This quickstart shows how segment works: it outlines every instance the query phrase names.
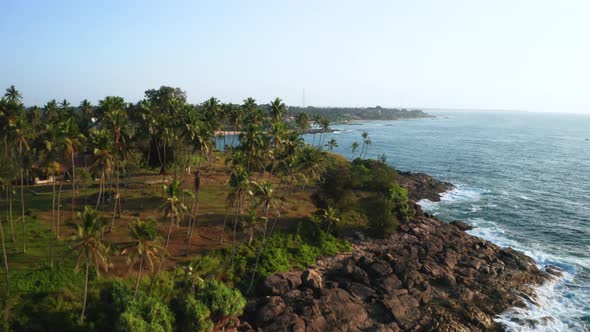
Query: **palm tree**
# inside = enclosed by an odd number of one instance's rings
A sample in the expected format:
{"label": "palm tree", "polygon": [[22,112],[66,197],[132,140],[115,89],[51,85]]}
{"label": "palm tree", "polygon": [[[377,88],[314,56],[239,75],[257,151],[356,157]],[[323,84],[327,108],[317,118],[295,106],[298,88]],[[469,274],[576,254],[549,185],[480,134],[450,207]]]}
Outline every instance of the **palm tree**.
{"label": "palm tree", "polygon": [[6,97],[8,101],[13,102],[17,104],[21,104],[22,102],[22,94],[16,89],[14,85],[12,85],[8,88],[7,88],[4,96]]}
{"label": "palm tree", "polygon": [[7,257],[6,248],[5,244],[3,227],[2,222],[0,216],[0,239],[2,248],[4,268],[5,272],[5,277],[6,289],[7,295],[10,295],[9,280],[9,273]]}
{"label": "palm tree", "polygon": [[261,252],[263,249],[265,243],[267,232],[269,216],[270,208],[274,203],[276,199],[273,193],[273,186],[271,182],[266,181],[260,184],[253,181],[252,184],[254,188],[254,196],[258,199],[257,205],[263,208],[264,214],[264,225],[263,238],[257,253],[257,257],[255,262],[254,269],[251,279],[249,287],[247,293],[249,293],[253,285]]}
{"label": "palm tree", "polygon": [[192,196],[192,192],[181,188],[181,182],[177,181],[173,181],[168,185],[164,185],[163,188],[167,195],[167,197],[160,208],[164,212],[164,216],[170,219],[168,231],[163,251],[160,254],[160,260],[156,269],[152,276],[152,280],[150,286],[150,294],[151,294],[156,276],[160,271],[164,258],[164,252],[166,252],[169,244],[173,226],[183,218],[184,214],[188,209],[186,205],[182,201],[180,197],[181,195],[187,195]]}
{"label": "palm tree", "polygon": [[[184,132],[185,139],[189,146],[193,148],[199,152],[199,160],[197,166],[197,170],[194,175],[194,190],[196,199],[193,199],[193,203],[191,207],[191,213],[189,221],[188,237],[184,255],[188,255],[191,243],[194,226],[199,205],[200,171],[203,155],[208,155],[210,151],[211,137],[213,136],[209,126],[208,126],[203,122],[195,118],[194,113],[189,113],[187,117],[188,117]],[[189,159],[189,170],[190,168],[190,157]]]}
{"label": "palm tree", "polygon": [[327,226],[327,228],[326,232],[330,234],[330,229],[337,224],[340,220],[337,216],[337,210],[331,206],[329,206],[325,209],[322,209],[321,213],[321,217],[323,221]]}
{"label": "palm tree", "polygon": [[329,140],[325,145],[330,151],[333,151],[333,149],[338,147],[338,143],[337,143],[336,139],[333,138]]}
{"label": "palm tree", "polygon": [[142,275],[144,265],[144,261],[148,266],[150,271],[153,272],[154,268],[154,260],[163,249],[160,245],[155,222],[151,221],[143,221],[137,218],[129,224],[130,233],[133,239],[132,243],[126,246],[126,248],[122,251],[122,255],[128,254],[128,263],[130,264],[130,268],[135,265],[136,262],[139,261],[139,266],[136,281],[134,295],[134,300],[137,296],[138,290]]}
{"label": "palm tree", "polygon": [[51,226],[50,249],[50,267],[53,268],[54,254],[54,246],[55,238],[59,236],[59,223],[56,228],[55,217],[55,206],[56,204],[55,199],[56,193],[55,195],[55,190],[56,174],[58,174],[61,167],[59,163],[55,161],[51,161],[46,167],[46,173],[49,178],[53,177],[52,184],[52,207]]}
{"label": "palm tree", "polygon": [[44,110],[44,121],[47,123],[58,119],[59,117],[59,111],[57,102],[55,99],[51,100],[45,105]]}
{"label": "palm tree", "polygon": [[304,112],[299,112],[295,117],[295,122],[300,133],[305,133],[310,127],[309,119],[308,114]]}
{"label": "palm tree", "polygon": [[16,124],[16,130],[15,130],[19,153],[20,165],[20,187],[21,213],[21,217],[23,236],[23,253],[27,252],[26,251],[25,223],[25,212],[24,189],[24,150],[29,151],[30,147],[28,143],[29,130],[28,123],[24,116],[20,116]]}
{"label": "palm tree", "polygon": [[128,142],[130,138],[129,129],[128,117],[125,111],[126,104],[122,97],[117,97],[109,96],[99,102],[99,108],[102,116],[101,121],[101,126],[108,131],[114,139],[114,146],[115,150],[113,154],[113,161],[114,170],[116,175],[114,208],[111,226],[111,232],[114,227],[114,223],[117,213],[117,209],[121,210],[120,204],[120,174],[122,165],[124,165],[129,153],[129,149]]}
{"label": "palm tree", "polygon": [[369,138],[367,138],[364,143],[365,145],[364,157],[366,160],[368,149],[368,147],[372,144],[372,140]]}
{"label": "palm tree", "polygon": [[72,193],[71,202],[71,217],[73,221],[75,217],[75,194],[76,184],[75,153],[82,145],[85,139],[84,135],[79,132],[76,121],[75,122],[73,118],[69,118],[65,123],[63,128],[64,134],[64,155],[65,159],[70,159],[72,172],[71,175],[71,189]]}
{"label": "palm tree", "polygon": [[63,114],[67,114],[69,111],[71,104],[65,99],[63,99],[61,103],[60,101],[60,105]]}
{"label": "palm tree", "polygon": [[354,156],[359,147],[359,143],[355,141],[356,142],[353,142],[351,146],[352,152],[352,159],[354,159]]}
{"label": "palm tree", "polygon": [[91,132],[91,140],[94,147],[93,153],[95,158],[95,161],[91,167],[95,173],[100,175],[100,180],[98,196],[96,207],[97,210],[100,204],[105,185],[106,176],[112,172],[114,166],[113,147],[113,142],[109,133],[105,129],[96,130],[96,129]]}
{"label": "palm tree", "polygon": [[[246,193],[251,194],[250,187],[251,182],[249,177],[249,173],[240,165],[234,165],[230,170],[229,184],[231,188],[231,190],[228,196],[228,200],[235,208],[235,217],[233,231],[233,242],[235,243],[236,236],[236,232],[238,220],[241,213],[242,205],[243,198]],[[222,243],[223,235],[223,230],[220,240]]]}
{"label": "palm tree", "polygon": [[321,150],[321,147],[325,138],[325,132],[326,134],[329,130],[329,127],[330,123],[328,119],[324,118],[322,118],[322,120],[320,123],[321,130],[322,132],[320,136],[320,143],[319,145]]}
{"label": "palm tree", "polygon": [[[313,116],[313,125],[318,128],[323,120],[323,119],[321,116],[316,114],[316,115]],[[315,140],[316,138],[317,130],[314,130],[314,133],[312,142],[312,146],[315,146]]]}
{"label": "palm tree", "polygon": [[311,146],[305,146],[301,152],[298,157],[297,166],[296,166],[301,173],[306,174],[307,179],[313,179],[318,177],[321,172],[325,169],[325,164],[320,151],[315,148]]}
{"label": "palm tree", "polygon": [[84,212],[79,214],[79,218],[82,222],[77,225],[77,232],[75,236],[76,242],[73,248],[78,252],[78,256],[76,266],[76,271],[79,271],[80,265],[84,265],[85,272],[84,285],[83,305],[81,314],[78,322],[82,325],[84,318],[87,299],[89,271],[91,266],[94,267],[98,277],[101,268],[107,271],[110,266],[108,255],[109,250],[107,246],[101,239],[102,230],[105,226],[104,220],[98,216],[98,212],[90,207],[85,205]]}
{"label": "palm tree", "polygon": [[368,140],[369,135],[367,131],[363,130],[361,133],[361,136],[363,140],[363,143],[359,156],[360,157],[362,158],[363,154],[366,144],[367,138]]}
{"label": "palm tree", "polygon": [[278,97],[270,103],[270,114],[271,120],[273,123],[277,123],[281,121],[284,117],[287,111],[287,107],[285,103],[279,98]]}
{"label": "palm tree", "polygon": [[84,99],[80,104],[80,106],[79,107],[82,112],[83,115],[88,119],[92,118],[94,112],[94,108],[91,103],[91,102],[86,99]]}

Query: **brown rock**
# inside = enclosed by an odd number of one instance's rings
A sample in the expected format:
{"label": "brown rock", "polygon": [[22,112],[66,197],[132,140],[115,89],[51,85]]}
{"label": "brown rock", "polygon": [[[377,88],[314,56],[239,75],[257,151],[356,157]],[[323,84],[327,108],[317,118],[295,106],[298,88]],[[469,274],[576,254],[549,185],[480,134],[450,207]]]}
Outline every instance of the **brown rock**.
{"label": "brown rock", "polygon": [[257,310],[257,324],[260,326],[280,315],[284,311],[285,307],[285,303],[281,297],[277,296],[274,296],[269,298],[267,303],[266,303],[261,307]]}
{"label": "brown rock", "polygon": [[307,286],[313,289],[319,289],[323,288],[323,280],[321,275],[316,271],[312,269],[306,269],[301,276],[302,283]]}

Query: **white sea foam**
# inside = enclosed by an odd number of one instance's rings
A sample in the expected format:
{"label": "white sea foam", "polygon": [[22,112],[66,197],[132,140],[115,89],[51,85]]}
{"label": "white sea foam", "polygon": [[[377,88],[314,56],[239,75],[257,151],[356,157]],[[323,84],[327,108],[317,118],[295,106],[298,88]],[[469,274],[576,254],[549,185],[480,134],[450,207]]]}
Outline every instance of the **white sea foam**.
{"label": "white sea foam", "polygon": [[[510,247],[520,251],[534,259],[540,268],[549,265],[556,265],[564,271],[563,276],[554,278],[535,289],[535,298],[531,299],[527,297],[522,298],[525,308],[511,308],[494,319],[504,325],[507,331],[523,332],[534,331],[552,332],[557,331],[589,331],[582,321],[573,320],[572,317],[581,317],[590,305],[590,289],[576,289],[572,283],[577,272],[576,266],[590,267],[590,260],[586,258],[564,257],[551,254],[537,248],[524,247],[521,243],[508,237],[505,230],[498,224],[481,218],[467,218],[467,222],[475,227],[469,234],[483,238],[503,247]],[[441,202],[435,202],[424,200],[419,201],[425,211],[432,213],[438,212],[443,205],[449,207],[458,202],[479,202],[486,190],[472,189],[458,186],[458,188],[441,195]],[[479,212],[482,208],[482,204],[471,204],[471,212]],[[483,207],[495,207],[495,204],[487,204]],[[530,198],[523,195],[521,198],[525,200]]]}
{"label": "white sea foam", "polygon": [[483,194],[487,192],[485,190],[473,189],[466,188],[460,184],[456,188],[443,193],[440,196],[442,201],[438,202],[434,202],[427,199],[423,199],[417,202],[423,209],[429,212],[435,212],[439,209],[440,203],[453,203],[457,202],[480,201],[482,193]]}
{"label": "white sea foam", "polygon": [[526,306],[521,308],[517,307],[511,308],[495,318],[496,322],[503,324],[507,331],[521,332],[530,331],[557,332],[564,331],[588,331],[582,322],[568,319],[573,316],[581,316],[583,313],[582,309],[584,304],[577,295],[573,297],[568,294],[564,290],[566,283],[572,280],[573,276],[566,271],[562,277],[555,277],[541,286],[535,288],[535,298],[522,297],[522,301]]}

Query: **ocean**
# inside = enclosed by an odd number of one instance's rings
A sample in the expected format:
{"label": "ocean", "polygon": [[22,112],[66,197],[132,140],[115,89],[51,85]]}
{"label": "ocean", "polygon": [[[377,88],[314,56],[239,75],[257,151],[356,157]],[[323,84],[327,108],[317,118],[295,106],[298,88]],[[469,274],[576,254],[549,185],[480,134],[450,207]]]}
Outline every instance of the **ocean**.
{"label": "ocean", "polygon": [[[477,227],[468,233],[507,247],[512,247],[534,258],[540,267],[554,265],[565,271],[565,276],[538,288],[536,303],[527,302],[527,308],[512,309],[495,318],[506,325],[508,331],[590,331],[590,115],[556,114],[517,112],[447,111],[428,111],[436,118],[396,121],[372,121],[332,126],[337,132],[325,135],[324,142],[335,137],[339,146],[333,150],[352,159],[351,144],[356,141],[362,146],[361,132],[366,129],[372,142],[367,151],[367,157],[374,158],[384,155],[388,164],[402,170],[428,173],[439,179],[453,183],[458,188],[443,195],[441,202],[420,201],[423,208],[446,221],[463,220]],[[306,141],[311,144],[314,135],[307,135]]]}

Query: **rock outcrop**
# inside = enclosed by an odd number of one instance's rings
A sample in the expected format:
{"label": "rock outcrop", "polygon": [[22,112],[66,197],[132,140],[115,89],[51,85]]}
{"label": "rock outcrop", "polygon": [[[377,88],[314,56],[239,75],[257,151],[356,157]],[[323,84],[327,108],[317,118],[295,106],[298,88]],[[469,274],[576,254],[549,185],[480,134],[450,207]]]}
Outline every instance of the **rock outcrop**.
{"label": "rock outcrop", "polygon": [[455,220],[449,223],[449,224],[454,226],[463,231],[472,230],[474,227],[471,225],[463,221],[459,220]]}
{"label": "rock outcrop", "polygon": [[319,260],[314,268],[303,271],[283,273],[269,277],[259,288],[259,296],[251,300],[243,317],[253,329],[263,331],[485,331],[499,329],[492,317],[510,307],[523,305],[521,298],[534,298],[532,285],[537,285],[548,279],[548,274],[541,272],[530,258],[511,249],[501,248],[489,242],[467,234],[456,227],[422,215],[409,222],[401,224],[398,232],[388,239],[353,240],[353,252]]}
{"label": "rock outcrop", "polygon": [[400,185],[408,190],[408,195],[411,200],[416,201],[423,199],[427,199],[434,202],[440,201],[440,194],[456,188],[451,183],[438,180],[428,174],[398,171],[398,181]]}

